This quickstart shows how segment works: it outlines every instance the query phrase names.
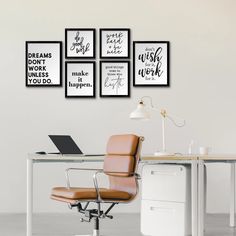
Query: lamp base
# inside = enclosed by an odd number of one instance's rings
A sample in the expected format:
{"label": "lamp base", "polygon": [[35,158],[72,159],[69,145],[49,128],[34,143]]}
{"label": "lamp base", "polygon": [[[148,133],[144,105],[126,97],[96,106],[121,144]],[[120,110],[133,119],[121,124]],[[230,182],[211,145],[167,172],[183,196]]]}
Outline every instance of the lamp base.
{"label": "lamp base", "polygon": [[155,152],[154,155],[157,156],[174,156],[174,153],[170,153],[163,151],[161,152]]}

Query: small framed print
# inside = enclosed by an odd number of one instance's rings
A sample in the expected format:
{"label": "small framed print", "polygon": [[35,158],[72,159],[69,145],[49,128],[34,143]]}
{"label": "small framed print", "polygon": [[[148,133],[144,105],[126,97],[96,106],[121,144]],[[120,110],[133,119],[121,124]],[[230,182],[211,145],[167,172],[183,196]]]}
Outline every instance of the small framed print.
{"label": "small framed print", "polygon": [[26,86],[29,87],[33,87],[33,86],[37,87],[58,86],[62,86],[62,42],[58,41],[26,41]]}
{"label": "small framed print", "polygon": [[81,61],[79,62],[73,61],[69,62],[65,62],[65,97],[68,98],[88,98],[95,97],[95,62]]}
{"label": "small framed print", "polygon": [[97,30],[88,28],[89,29],[83,28],[69,28],[65,29],[65,57],[68,59],[94,59],[95,57],[95,43],[96,45],[95,39],[96,35],[96,31]]}
{"label": "small framed print", "polygon": [[130,62],[128,61],[100,61],[100,97],[129,97],[130,95]]}
{"label": "small framed print", "polygon": [[105,29],[100,29],[100,58],[105,59],[103,58],[112,59],[116,59],[114,58],[123,59],[128,59],[130,56],[130,29],[111,29],[107,28]]}
{"label": "small framed print", "polygon": [[133,58],[134,62],[133,73],[133,86],[169,86],[169,41],[137,41],[133,43]]}

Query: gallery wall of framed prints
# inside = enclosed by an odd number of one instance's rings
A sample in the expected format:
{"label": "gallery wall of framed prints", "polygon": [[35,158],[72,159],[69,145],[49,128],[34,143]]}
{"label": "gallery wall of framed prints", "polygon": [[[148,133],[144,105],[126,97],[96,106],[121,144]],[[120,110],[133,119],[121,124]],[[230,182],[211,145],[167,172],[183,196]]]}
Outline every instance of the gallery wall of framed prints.
{"label": "gallery wall of framed prints", "polygon": [[[170,41],[133,41],[133,57],[131,58],[131,34],[129,28],[99,28],[99,60],[96,59],[96,28],[65,28],[65,69],[64,73],[65,77],[65,98],[96,98],[96,68],[99,68],[99,96],[102,98],[127,98],[131,96],[131,79],[133,83],[133,87],[170,87]],[[62,41],[26,41],[26,79],[25,83],[27,87],[57,87],[63,85],[62,76]],[[131,60],[132,58],[132,77],[131,76]],[[98,60],[100,66],[95,66]]]}

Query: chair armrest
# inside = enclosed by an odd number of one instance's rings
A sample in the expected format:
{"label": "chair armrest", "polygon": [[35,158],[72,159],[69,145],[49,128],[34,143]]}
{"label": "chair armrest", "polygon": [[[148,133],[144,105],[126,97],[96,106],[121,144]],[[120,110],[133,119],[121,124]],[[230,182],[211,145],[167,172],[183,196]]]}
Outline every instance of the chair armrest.
{"label": "chair armrest", "polygon": [[[127,172],[105,172],[105,171],[101,169],[99,170],[98,170],[94,173],[93,178],[94,185],[97,195],[97,199],[98,201],[102,201],[102,199],[99,192],[99,187],[97,179],[97,175],[102,173],[105,174],[127,174]],[[130,177],[134,176],[137,180],[140,180],[141,178],[141,176],[137,173],[129,173],[132,174]],[[124,177],[124,178],[128,176],[118,176],[120,177]]]}
{"label": "chair armrest", "polygon": [[137,173],[133,172],[119,172],[107,171],[103,171],[103,173],[108,175],[111,174],[131,174],[128,176],[122,176],[122,175],[118,177],[135,177],[137,179],[141,179],[141,175]]}
{"label": "chair armrest", "polygon": [[84,168],[67,168],[65,171],[66,182],[67,188],[70,188],[70,182],[69,175],[69,171],[99,171],[103,169],[98,169]]}
{"label": "chair armrest", "polygon": [[[93,176],[93,181],[97,196],[97,200],[100,201],[102,201],[102,199],[100,195],[98,182],[97,179],[97,175],[101,173],[106,174],[127,174],[127,172],[114,172],[108,171],[110,172],[106,172],[102,169],[98,169],[84,168],[67,168],[65,171],[66,180],[67,188],[70,188],[70,182],[69,175],[69,171],[93,171],[95,172]],[[134,176],[137,180],[141,179],[141,176],[137,173],[133,173],[132,171],[131,176]],[[126,176],[118,176],[121,177],[128,177]]]}

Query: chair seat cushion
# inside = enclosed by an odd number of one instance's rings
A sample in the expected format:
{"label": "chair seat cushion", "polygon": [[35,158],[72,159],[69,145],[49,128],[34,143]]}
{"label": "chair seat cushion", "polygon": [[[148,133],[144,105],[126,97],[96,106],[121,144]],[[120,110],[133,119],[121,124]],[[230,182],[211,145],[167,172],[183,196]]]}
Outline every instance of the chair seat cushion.
{"label": "chair seat cushion", "polygon": [[[73,187],[69,188],[63,187],[56,187],[52,189],[52,197],[69,199],[74,200],[92,200],[97,198],[96,190],[93,188],[79,188]],[[105,200],[129,200],[132,196],[132,195],[126,192],[117,190],[108,189],[104,188],[100,188],[99,191],[101,198]]]}

